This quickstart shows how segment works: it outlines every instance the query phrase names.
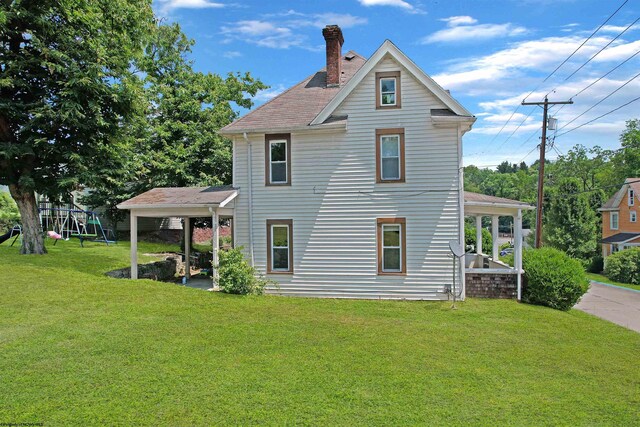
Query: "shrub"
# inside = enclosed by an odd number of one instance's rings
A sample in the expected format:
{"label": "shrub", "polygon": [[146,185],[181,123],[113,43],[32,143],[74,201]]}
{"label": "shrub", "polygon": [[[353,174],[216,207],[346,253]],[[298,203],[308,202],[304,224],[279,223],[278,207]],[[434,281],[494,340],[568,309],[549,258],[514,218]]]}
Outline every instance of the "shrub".
{"label": "shrub", "polygon": [[604,274],[610,279],[619,282],[625,283],[640,284],[640,248],[629,248],[615,253],[607,257],[604,268]]}
{"label": "shrub", "polygon": [[[473,252],[476,252],[475,248],[476,246],[476,228],[471,226],[465,225],[465,244],[467,248],[472,246],[474,248]],[[483,228],[482,231],[482,245],[484,253],[490,252],[492,247],[492,238],[491,233],[487,230]]]}
{"label": "shrub", "polygon": [[565,311],[574,306],[580,298],[588,289],[589,283],[581,263],[558,249],[548,248],[530,249],[523,252],[523,267],[525,271],[524,275],[526,284],[523,290],[522,301],[532,304],[542,305]]}
{"label": "shrub", "polygon": [[218,284],[221,291],[226,293],[246,295],[250,294],[255,295],[259,295],[263,294],[265,286],[272,282],[259,275],[256,269],[247,262],[243,255],[241,247],[219,252],[218,279]]}
{"label": "shrub", "polygon": [[588,266],[587,267],[587,271],[591,273],[599,273],[603,272],[604,268],[604,260],[602,256],[603,255],[595,255],[591,260]]}

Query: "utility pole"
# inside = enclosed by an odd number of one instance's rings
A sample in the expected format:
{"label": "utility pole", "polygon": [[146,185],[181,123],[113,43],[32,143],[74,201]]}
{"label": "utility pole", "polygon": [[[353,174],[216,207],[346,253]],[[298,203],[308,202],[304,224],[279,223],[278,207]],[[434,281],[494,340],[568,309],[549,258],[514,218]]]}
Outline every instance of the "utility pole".
{"label": "utility pole", "polygon": [[544,188],[544,173],[547,137],[548,105],[573,104],[573,100],[556,102],[549,102],[546,95],[543,102],[522,102],[521,105],[530,105],[543,106],[543,113],[542,134],[540,148],[540,152],[538,184],[537,210],[536,221],[535,248],[541,248],[542,232],[543,204]]}

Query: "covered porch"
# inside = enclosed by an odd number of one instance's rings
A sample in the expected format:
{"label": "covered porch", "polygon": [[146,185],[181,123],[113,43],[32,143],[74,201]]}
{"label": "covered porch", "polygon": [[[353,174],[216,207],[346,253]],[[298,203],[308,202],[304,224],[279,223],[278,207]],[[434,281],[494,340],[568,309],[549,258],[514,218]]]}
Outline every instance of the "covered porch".
{"label": "covered porch", "polygon": [[238,193],[237,189],[230,186],[220,186],[216,187],[190,187],[168,188],[155,188],[132,198],[118,205],[118,209],[125,209],[130,211],[131,253],[131,279],[138,279],[138,217],[153,217],[157,218],[176,217],[184,219],[185,247],[184,259],[185,265],[185,279],[187,283],[191,278],[191,247],[190,222],[192,218],[210,217],[212,222],[212,287],[216,286],[219,243],[219,220],[226,217],[233,218],[234,214],[234,203]]}
{"label": "covered porch", "polygon": [[[476,230],[475,248],[477,253],[466,253],[465,258],[465,288],[468,296],[475,296],[474,292],[480,294],[476,296],[489,296],[483,294],[492,283],[498,287],[502,287],[511,282],[515,281],[517,301],[521,299],[522,289],[522,251],[523,247],[522,216],[523,211],[536,209],[526,203],[514,200],[469,192],[464,192],[464,214],[475,218]],[[512,267],[499,260],[500,251],[498,239],[499,235],[499,220],[500,216],[509,216],[513,218],[513,246],[514,266]],[[482,217],[491,217],[492,248],[483,248],[482,237]],[[503,292],[499,288],[497,292]]]}

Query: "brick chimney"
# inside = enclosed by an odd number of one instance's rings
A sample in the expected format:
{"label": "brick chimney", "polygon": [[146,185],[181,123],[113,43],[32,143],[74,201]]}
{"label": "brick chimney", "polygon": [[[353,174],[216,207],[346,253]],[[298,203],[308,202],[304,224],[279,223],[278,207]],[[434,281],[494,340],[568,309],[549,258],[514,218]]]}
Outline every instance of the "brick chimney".
{"label": "brick chimney", "polygon": [[340,85],[341,71],[341,48],[344,42],[344,40],[341,29],[338,25],[328,25],[321,31],[326,41],[326,64],[327,76],[326,81],[327,87],[336,87]]}

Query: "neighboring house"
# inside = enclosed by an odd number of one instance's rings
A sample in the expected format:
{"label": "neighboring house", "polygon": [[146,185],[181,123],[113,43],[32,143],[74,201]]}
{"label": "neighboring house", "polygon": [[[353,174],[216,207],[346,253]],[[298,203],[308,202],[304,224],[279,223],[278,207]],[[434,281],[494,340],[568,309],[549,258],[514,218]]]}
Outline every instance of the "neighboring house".
{"label": "neighboring house", "polygon": [[[242,247],[255,269],[278,283],[277,293],[293,296],[418,299],[447,299],[453,284],[459,297],[466,295],[520,297],[522,210],[532,208],[525,203],[463,191],[462,137],[476,121],[474,117],[388,40],[367,60],[353,51],[342,54],[343,35],[338,26],[328,26],[322,31],[326,41],[326,67],[220,131],[233,140],[233,184],[231,188],[155,188],[118,205],[131,211],[132,278],[137,278],[137,224],[140,217],[182,216],[187,221],[194,217],[211,215],[214,225],[225,216],[233,218],[234,245]],[[481,225],[483,216],[492,216],[494,242],[490,257],[483,253],[455,259],[452,255],[464,240],[464,211]],[[514,216],[515,229],[515,269],[498,261],[498,216]],[[482,252],[480,231],[477,232],[478,252]],[[214,247],[213,264],[217,265],[217,251]],[[486,290],[493,284],[496,292]]]}
{"label": "neighboring house", "polygon": [[599,210],[602,214],[602,253],[605,257],[613,253],[628,247],[636,246],[640,246],[640,223],[638,220],[638,209],[640,202],[640,178],[627,178],[622,186]]}

